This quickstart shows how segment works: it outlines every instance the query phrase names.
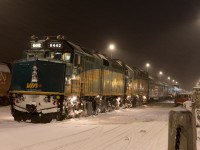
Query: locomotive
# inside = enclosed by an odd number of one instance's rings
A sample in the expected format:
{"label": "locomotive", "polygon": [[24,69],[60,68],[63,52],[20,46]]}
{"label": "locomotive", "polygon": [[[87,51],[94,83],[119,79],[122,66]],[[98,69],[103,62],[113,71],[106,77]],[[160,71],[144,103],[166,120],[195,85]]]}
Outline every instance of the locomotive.
{"label": "locomotive", "polygon": [[[151,86],[154,82],[150,82],[148,73],[140,70],[134,67],[130,67],[129,65],[118,59],[112,59],[95,51],[84,48],[65,39],[64,36],[58,35],[60,36],[45,36],[39,40],[36,36],[31,36],[30,46],[28,50],[24,51],[24,58],[13,63],[12,70],[12,80],[10,94],[11,102],[11,112],[15,121],[22,121],[31,120],[31,122],[49,122],[53,119],[62,120],[66,118],[85,116],[113,110],[122,107],[131,107],[135,106],[139,103],[145,103],[153,97],[149,97],[151,91],[162,84],[157,83],[156,86]],[[167,96],[167,92],[159,96],[162,97]],[[169,87],[165,89],[169,92]]]}
{"label": "locomotive", "polygon": [[9,63],[1,62],[0,63],[0,105],[8,105],[9,103],[9,90],[11,82],[11,65]]}

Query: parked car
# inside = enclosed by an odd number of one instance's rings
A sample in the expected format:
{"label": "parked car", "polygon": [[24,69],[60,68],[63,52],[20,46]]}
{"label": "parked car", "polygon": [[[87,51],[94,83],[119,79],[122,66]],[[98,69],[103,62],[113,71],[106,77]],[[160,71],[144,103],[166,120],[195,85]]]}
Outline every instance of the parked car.
{"label": "parked car", "polygon": [[189,93],[180,93],[176,95],[175,98],[174,102],[176,106],[181,104],[182,106],[183,103],[187,101],[191,101],[192,99],[192,95]]}

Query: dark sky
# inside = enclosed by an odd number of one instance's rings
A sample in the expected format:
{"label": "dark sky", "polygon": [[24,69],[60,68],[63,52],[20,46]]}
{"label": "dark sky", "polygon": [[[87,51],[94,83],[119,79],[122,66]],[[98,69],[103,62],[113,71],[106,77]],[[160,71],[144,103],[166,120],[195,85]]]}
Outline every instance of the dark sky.
{"label": "dark sky", "polygon": [[119,58],[123,60],[131,66],[136,66],[144,69],[145,63],[148,62],[151,64],[150,72],[157,75],[161,69],[164,73],[163,79],[169,76],[178,81],[183,88],[190,89],[194,86],[196,81],[200,78],[200,1],[186,0],[110,0],[24,0],[0,0],[0,61],[13,61],[20,58],[23,50],[26,49],[31,35],[35,34],[39,36],[48,35],[55,35],[62,34],[70,40],[87,48],[106,52],[109,43],[112,42],[116,44],[116,49],[112,57]]}

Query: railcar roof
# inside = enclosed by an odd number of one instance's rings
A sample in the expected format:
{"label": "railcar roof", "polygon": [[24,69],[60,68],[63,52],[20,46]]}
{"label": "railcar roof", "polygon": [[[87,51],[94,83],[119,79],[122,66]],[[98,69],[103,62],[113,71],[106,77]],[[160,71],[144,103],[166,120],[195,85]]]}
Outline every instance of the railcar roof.
{"label": "railcar roof", "polygon": [[94,57],[98,59],[100,59],[102,58],[97,55],[97,52],[95,52],[86,48],[84,48],[78,45],[73,43],[70,41],[67,42],[72,46],[72,47],[80,52],[91,56],[92,57]]}
{"label": "railcar roof", "polygon": [[124,67],[128,70],[134,71],[133,70],[133,69],[124,62],[122,60],[118,59],[114,59],[120,66]]}
{"label": "railcar roof", "polygon": [[100,59],[102,58],[97,55],[99,53],[93,50],[91,50],[81,47],[84,52],[98,59]]}
{"label": "railcar roof", "polygon": [[109,61],[104,55],[100,54],[97,55],[101,57],[100,58],[104,59],[108,61]]}
{"label": "railcar roof", "polygon": [[71,42],[72,41],[67,41],[72,47],[82,53],[85,53],[83,49],[78,45]]}
{"label": "railcar roof", "polygon": [[129,69],[129,70],[134,71],[131,67],[126,64],[125,66]]}

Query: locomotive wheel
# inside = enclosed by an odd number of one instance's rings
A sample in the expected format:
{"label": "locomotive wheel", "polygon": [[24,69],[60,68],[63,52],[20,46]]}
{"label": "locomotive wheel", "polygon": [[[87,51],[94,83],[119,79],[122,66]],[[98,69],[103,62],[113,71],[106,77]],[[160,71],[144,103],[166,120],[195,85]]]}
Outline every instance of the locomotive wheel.
{"label": "locomotive wheel", "polygon": [[25,123],[27,119],[27,116],[25,115],[23,115],[22,119]]}
{"label": "locomotive wheel", "polygon": [[27,119],[25,118],[22,119],[25,123]]}
{"label": "locomotive wheel", "polygon": [[14,116],[14,120],[19,122],[23,119],[22,118],[18,116]]}
{"label": "locomotive wheel", "polygon": [[15,111],[13,114],[14,120],[20,122],[22,119],[21,115],[20,117]]}
{"label": "locomotive wheel", "polygon": [[52,120],[52,115],[48,114],[49,115],[43,115],[40,119],[42,124],[43,123],[50,123]]}
{"label": "locomotive wheel", "polygon": [[65,116],[60,113],[58,113],[56,119],[57,121],[61,121],[64,120]]}
{"label": "locomotive wheel", "polygon": [[32,117],[31,119],[31,123],[39,123],[40,121],[41,120],[37,117]]}
{"label": "locomotive wheel", "polygon": [[20,115],[20,113],[19,113],[15,110],[11,108],[11,112],[14,118],[14,120],[20,122],[22,119]]}

